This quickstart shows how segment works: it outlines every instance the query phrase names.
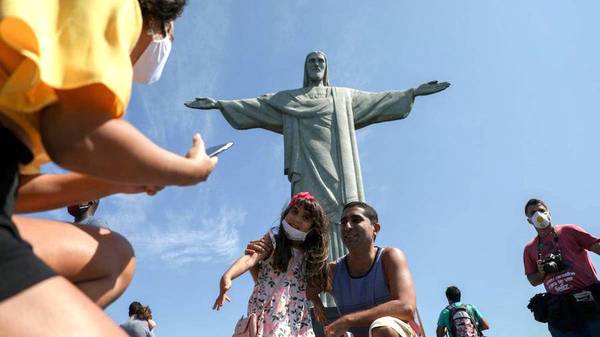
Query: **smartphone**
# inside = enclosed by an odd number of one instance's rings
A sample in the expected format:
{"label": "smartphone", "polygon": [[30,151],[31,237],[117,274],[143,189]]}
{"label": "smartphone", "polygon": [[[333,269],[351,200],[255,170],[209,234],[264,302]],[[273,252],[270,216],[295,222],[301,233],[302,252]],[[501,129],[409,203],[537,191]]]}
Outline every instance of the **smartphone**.
{"label": "smartphone", "polygon": [[213,157],[230,148],[234,143],[233,142],[229,142],[227,143],[226,143],[215,146],[210,147],[206,149],[206,152],[209,157]]}

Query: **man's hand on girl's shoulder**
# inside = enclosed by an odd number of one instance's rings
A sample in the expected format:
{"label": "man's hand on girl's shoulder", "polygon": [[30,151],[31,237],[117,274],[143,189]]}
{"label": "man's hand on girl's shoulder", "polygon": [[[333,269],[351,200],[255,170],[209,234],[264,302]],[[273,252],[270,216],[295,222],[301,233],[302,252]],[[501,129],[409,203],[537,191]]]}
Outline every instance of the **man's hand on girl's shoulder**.
{"label": "man's hand on girl's shoulder", "polygon": [[271,255],[273,248],[270,238],[266,235],[262,239],[258,240],[253,240],[249,242],[245,250],[245,255],[252,255],[256,253],[266,258]]}

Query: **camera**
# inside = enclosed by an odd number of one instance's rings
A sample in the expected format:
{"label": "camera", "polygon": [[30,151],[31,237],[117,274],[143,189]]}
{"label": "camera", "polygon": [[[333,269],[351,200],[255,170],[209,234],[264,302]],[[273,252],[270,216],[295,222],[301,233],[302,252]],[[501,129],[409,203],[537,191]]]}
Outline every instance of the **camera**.
{"label": "camera", "polygon": [[548,256],[542,260],[542,267],[544,272],[547,273],[554,273],[559,272],[565,269],[566,266],[562,258],[562,256],[560,252],[556,252],[558,253],[552,253]]}

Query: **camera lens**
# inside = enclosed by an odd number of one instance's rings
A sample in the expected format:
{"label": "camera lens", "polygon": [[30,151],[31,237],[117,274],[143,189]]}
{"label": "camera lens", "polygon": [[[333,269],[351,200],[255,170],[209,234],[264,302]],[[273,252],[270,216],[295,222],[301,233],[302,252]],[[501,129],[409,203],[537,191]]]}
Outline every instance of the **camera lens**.
{"label": "camera lens", "polygon": [[543,268],[544,272],[549,273],[553,273],[557,271],[558,269],[558,265],[556,262],[552,261],[544,264]]}

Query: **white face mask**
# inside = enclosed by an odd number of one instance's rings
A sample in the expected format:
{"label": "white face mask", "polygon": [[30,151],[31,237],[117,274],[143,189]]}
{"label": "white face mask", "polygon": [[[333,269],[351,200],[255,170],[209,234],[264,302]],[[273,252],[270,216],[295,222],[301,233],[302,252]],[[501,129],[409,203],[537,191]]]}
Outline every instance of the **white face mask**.
{"label": "white face mask", "polygon": [[306,237],[307,233],[299,230],[293,227],[284,219],[283,218],[282,223],[285,234],[287,238],[293,241],[304,241]]}
{"label": "white face mask", "polygon": [[133,66],[133,80],[138,83],[145,84],[150,84],[158,80],[161,76],[172,47],[172,41],[168,35],[160,40],[152,40],[140,57]]}
{"label": "white face mask", "polygon": [[534,226],[539,229],[543,229],[548,227],[550,224],[550,216],[549,214],[538,211],[536,211],[529,219]]}

